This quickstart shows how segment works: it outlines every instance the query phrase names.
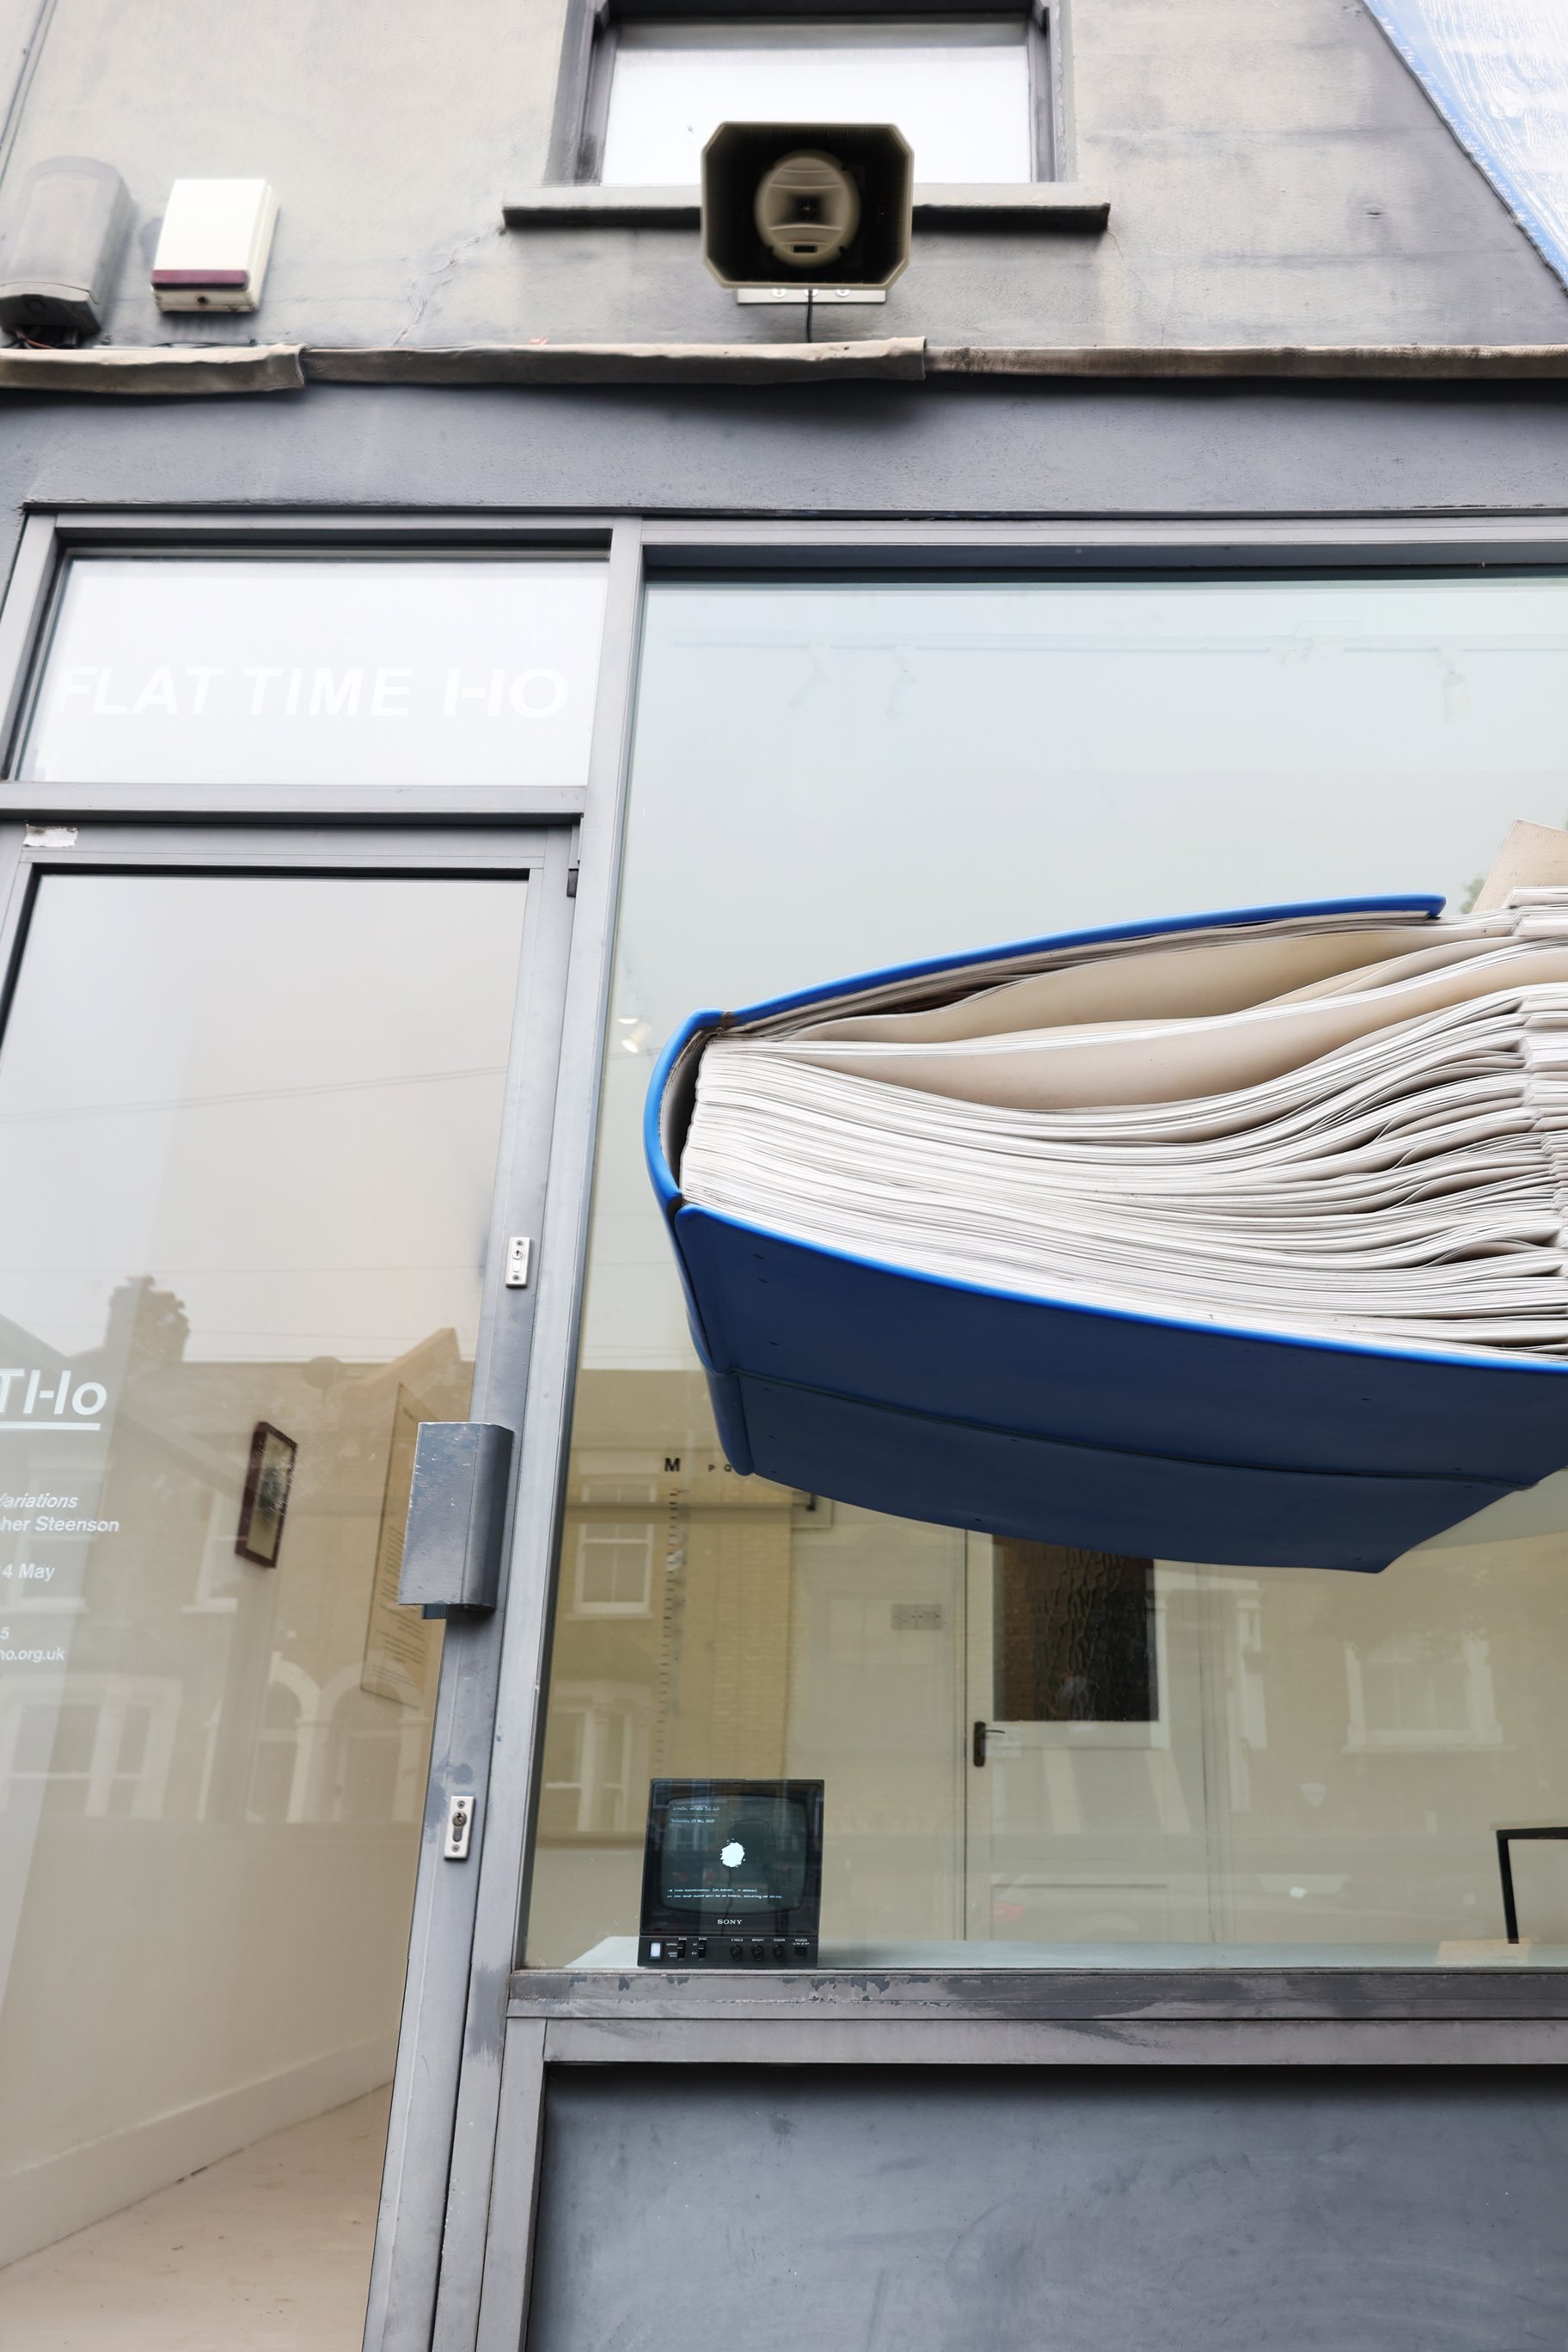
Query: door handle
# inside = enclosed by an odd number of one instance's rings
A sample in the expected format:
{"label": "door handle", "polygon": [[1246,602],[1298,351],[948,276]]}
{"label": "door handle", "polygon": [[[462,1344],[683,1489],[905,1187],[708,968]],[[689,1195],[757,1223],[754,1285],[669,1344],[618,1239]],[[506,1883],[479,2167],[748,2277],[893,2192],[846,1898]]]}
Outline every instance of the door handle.
{"label": "door handle", "polygon": [[426,1422],[419,1424],[397,1598],[404,1605],[420,1605],[426,1617],[445,1617],[455,1612],[494,1611],[499,1596],[500,1553],[513,1442],[510,1430],[497,1424]]}
{"label": "door handle", "polygon": [[1005,1737],[1007,1727],[1004,1725],[993,1725],[982,1720],[977,1720],[973,1724],[972,1741],[972,1758],[975,1767],[984,1768],[987,1761],[987,1740],[990,1736]]}

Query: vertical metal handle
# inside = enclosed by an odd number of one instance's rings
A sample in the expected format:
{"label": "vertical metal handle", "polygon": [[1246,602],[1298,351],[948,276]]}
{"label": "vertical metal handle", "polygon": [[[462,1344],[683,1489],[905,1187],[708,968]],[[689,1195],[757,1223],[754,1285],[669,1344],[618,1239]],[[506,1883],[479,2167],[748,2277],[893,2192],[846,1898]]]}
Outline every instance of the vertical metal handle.
{"label": "vertical metal handle", "polygon": [[988,1726],[984,1720],[976,1720],[973,1725],[972,1744],[972,1754],[973,1765],[977,1768],[984,1768],[986,1762],[986,1748]]}
{"label": "vertical metal handle", "polygon": [[457,1611],[493,1611],[499,1597],[500,1552],[512,1449],[511,1432],[498,1424],[426,1422],[418,1429],[399,1586],[400,1602],[421,1606],[426,1616],[446,1616]]}

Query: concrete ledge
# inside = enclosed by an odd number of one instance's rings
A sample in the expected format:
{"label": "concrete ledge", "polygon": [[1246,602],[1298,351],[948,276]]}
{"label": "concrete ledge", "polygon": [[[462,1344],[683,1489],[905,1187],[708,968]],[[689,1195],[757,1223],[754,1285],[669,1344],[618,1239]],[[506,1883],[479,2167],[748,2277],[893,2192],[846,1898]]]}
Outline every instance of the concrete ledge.
{"label": "concrete ledge", "polygon": [[913,220],[916,227],[951,227],[971,226],[981,229],[1099,232],[1107,228],[1110,208],[1108,197],[1079,184],[1061,182],[1024,184],[916,184],[913,197]]}
{"label": "concrete ledge", "polygon": [[927,374],[1053,378],[1237,379],[1263,377],[1331,380],[1463,381],[1568,380],[1568,344],[1503,346],[1431,345],[1212,346],[1096,347],[927,345]]}
{"label": "concrete ledge", "polygon": [[755,384],[867,378],[920,381],[925,373],[923,340],[915,337],[808,343],[577,344],[479,345],[440,350],[401,347],[305,351],[304,372],[310,379],[336,383],[474,385],[630,384]]}
{"label": "concrete ledge", "polygon": [[928,376],[1050,380],[1247,381],[1258,379],[1409,383],[1568,383],[1568,345],[1036,346],[931,345],[917,335],[809,342],[488,343],[437,348],[406,345],[320,348],[283,345],[191,349],[101,346],[65,352],[0,348],[0,391],[120,395],[206,395],[296,391],[309,382],[437,386],[668,385],[769,385],[854,379],[918,382]]}
{"label": "concrete ledge", "polygon": [[596,184],[543,185],[503,203],[502,224],[509,229],[557,226],[576,227],[624,226],[697,228],[700,215],[700,196],[697,186],[602,186]]}
{"label": "concrete ledge", "polygon": [[544,2028],[544,2064],[803,2065],[1081,2068],[1086,2066],[1238,2067],[1559,2066],[1568,2055],[1568,2024],[1561,2020],[1366,2020],[1348,2023],[1264,2020],[1149,2023],[1074,2021],[952,2021],[939,2025],[904,2019],[789,2020],[551,2020]]}
{"label": "concrete ledge", "polygon": [[810,1972],[577,1967],[515,1971],[509,1984],[509,2015],[616,2024],[736,2020],[770,2023],[878,2019],[908,2021],[929,2029],[946,2021],[1155,2024],[1271,2021],[1316,2022],[1540,2021],[1568,2029],[1568,1970],[1542,1967],[1336,1968],[1306,1966],[1126,1969],[1103,1968],[822,1969]]}
{"label": "concrete ledge", "polygon": [[277,392],[300,389],[305,382],[298,345],[192,348],[97,346],[81,350],[48,351],[17,348],[0,349],[0,388],[35,392],[128,394],[203,394]]}
{"label": "concrete ledge", "polygon": [[[986,229],[1102,231],[1109,223],[1109,198],[1077,183],[1024,184],[916,184],[913,197],[913,218],[916,227],[934,228],[970,226]],[[506,227],[697,227],[700,215],[700,190],[695,186],[603,186],[596,184],[575,184],[531,189],[504,203],[501,215]]]}

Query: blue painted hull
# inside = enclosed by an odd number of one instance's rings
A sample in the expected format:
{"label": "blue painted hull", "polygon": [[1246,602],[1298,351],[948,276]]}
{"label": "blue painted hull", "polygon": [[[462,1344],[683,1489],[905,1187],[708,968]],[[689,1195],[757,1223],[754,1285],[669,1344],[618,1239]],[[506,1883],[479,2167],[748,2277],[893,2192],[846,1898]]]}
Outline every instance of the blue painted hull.
{"label": "blue painted hull", "polygon": [[[650,1172],[668,1217],[723,1444],[734,1468],[883,1512],[982,1531],[1180,1559],[1375,1570],[1415,1544],[1568,1463],[1568,1363],[1355,1345],[1111,1310],[948,1281],[802,1243],[683,1202],[674,1176],[689,1110],[672,1099],[672,1082],[720,1017],[700,1013],[669,1044],[654,1076],[647,1132]],[[818,991],[817,1001],[837,1001],[879,976]]]}

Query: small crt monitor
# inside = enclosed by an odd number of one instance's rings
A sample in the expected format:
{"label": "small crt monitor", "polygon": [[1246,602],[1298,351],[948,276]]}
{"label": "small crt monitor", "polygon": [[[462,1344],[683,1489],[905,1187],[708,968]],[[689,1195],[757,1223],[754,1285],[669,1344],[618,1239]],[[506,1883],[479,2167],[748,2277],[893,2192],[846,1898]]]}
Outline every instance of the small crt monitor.
{"label": "small crt monitor", "polygon": [[818,1780],[656,1780],[651,1785],[645,1854],[638,1965],[656,1968],[813,1968],[817,1963],[820,1904],[824,1783]]}

